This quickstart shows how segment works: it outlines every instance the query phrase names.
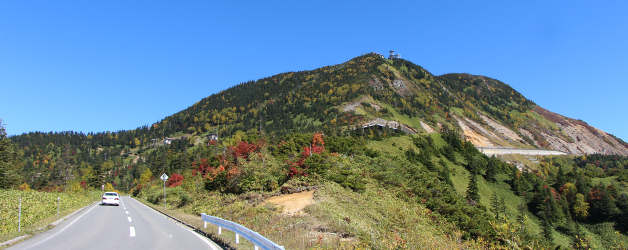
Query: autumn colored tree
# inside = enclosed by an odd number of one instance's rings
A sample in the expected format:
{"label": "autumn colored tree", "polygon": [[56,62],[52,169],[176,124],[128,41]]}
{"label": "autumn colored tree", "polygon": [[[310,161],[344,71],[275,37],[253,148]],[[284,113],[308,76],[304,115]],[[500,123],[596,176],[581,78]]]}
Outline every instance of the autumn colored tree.
{"label": "autumn colored tree", "polygon": [[142,173],[140,176],[140,185],[144,185],[148,184],[151,180],[153,175],[149,168],[146,168]]}
{"label": "autumn colored tree", "polygon": [[181,174],[175,173],[173,173],[168,180],[166,184],[169,187],[176,187],[182,184],[184,179],[184,178]]}
{"label": "autumn colored tree", "polygon": [[586,219],[589,213],[589,203],[586,202],[583,194],[578,193],[575,195],[575,199],[574,202],[572,206],[572,210],[577,219],[582,220]]}
{"label": "autumn colored tree", "polygon": [[112,184],[113,183],[106,183],[105,186],[105,191],[115,191],[115,189]]}

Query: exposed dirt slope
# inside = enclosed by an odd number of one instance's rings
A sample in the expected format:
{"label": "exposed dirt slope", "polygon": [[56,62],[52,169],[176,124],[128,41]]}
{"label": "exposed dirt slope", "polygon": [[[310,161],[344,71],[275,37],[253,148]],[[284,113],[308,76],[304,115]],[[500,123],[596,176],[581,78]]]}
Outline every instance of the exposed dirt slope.
{"label": "exposed dirt slope", "polygon": [[313,195],[315,191],[307,191],[296,193],[284,195],[276,196],[269,198],[265,202],[277,205],[283,207],[283,214],[293,215],[301,213],[305,207],[314,203]]}

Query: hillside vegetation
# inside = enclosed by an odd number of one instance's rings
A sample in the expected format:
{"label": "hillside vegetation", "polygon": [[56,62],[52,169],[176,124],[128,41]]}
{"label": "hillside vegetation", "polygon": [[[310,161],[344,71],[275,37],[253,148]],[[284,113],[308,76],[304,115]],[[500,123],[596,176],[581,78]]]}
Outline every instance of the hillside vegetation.
{"label": "hillside vegetation", "polygon": [[[57,217],[57,198],[59,198],[59,210],[60,216],[62,216],[98,200],[100,192],[45,192],[12,190],[0,189],[0,218],[0,241],[3,242],[12,238],[20,234],[29,233],[36,231],[40,228],[46,228],[47,225],[60,217]],[[18,218],[19,204],[20,197],[22,201],[21,205],[22,209],[21,220],[21,233],[18,233]]]}
{"label": "hillside vegetation", "polygon": [[[341,64],[308,71],[285,73],[241,84],[203,99],[190,107],[151,125],[133,130],[85,134],[73,132],[47,133],[35,132],[0,140],[0,164],[7,171],[0,180],[4,188],[16,188],[20,183],[44,191],[67,190],[87,190],[104,186],[125,191],[154,205],[163,202],[158,176],[168,172],[168,205],[180,213],[196,215],[203,212],[233,220],[249,227],[290,248],[418,248],[429,246],[436,248],[546,248],[558,246],[569,248],[610,248],[627,246],[628,197],[626,186],[628,148],[624,142],[579,121],[560,116],[540,108],[504,83],[487,77],[464,74],[433,75],[419,66],[401,59],[389,60],[371,52]],[[501,159],[484,156],[475,147],[479,143],[495,146],[557,149],[587,155],[539,158],[534,166],[520,168]],[[282,209],[265,202],[271,196],[314,190],[314,203],[297,215],[283,214]],[[617,153],[614,157],[595,153]]]}

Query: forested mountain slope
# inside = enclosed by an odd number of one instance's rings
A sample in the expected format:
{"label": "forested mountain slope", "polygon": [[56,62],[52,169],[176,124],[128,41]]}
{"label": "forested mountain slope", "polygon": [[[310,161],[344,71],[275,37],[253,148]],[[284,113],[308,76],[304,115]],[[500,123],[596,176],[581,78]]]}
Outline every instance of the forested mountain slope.
{"label": "forested mountain slope", "polygon": [[437,130],[444,125],[460,128],[467,138],[477,146],[531,147],[551,149],[579,155],[596,153],[628,155],[628,145],[621,140],[589,125],[582,121],[564,117],[541,108],[504,83],[487,77],[464,74],[450,74],[435,76],[419,66],[402,59],[388,60],[374,52],[353,59],[345,63],[309,71],[286,73],[242,84],[206,98],[187,109],[171,116],[152,126],[163,134],[169,134],[180,131],[191,133],[204,133],[223,123],[225,133],[256,128],[275,133],[284,133],[290,131],[311,131],[323,129],[328,132],[340,132],[377,118],[398,121],[417,130],[433,129]]}
{"label": "forested mountain slope", "polygon": [[[203,99],[186,109],[151,125],[125,131],[84,134],[70,131],[53,133],[32,132],[6,139],[0,125],[0,163],[2,187],[30,187],[40,190],[78,190],[105,187],[126,191],[149,202],[159,203],[162,196],[161,183],[156,177],[163,173],[170,173],[168,203],[192,214],[206,212],[234,220],[257,230],[273,229],[265,233],[293,232],[297,224],[303,237],[333,249],[339,246],[322,244],[324,237],[346,244],[347,248],[416,248],[430,243],[435,248],[517,248],[526,246],[534,248],[595,246],[600,248],[627,245],[628,211],[628,147],[625,142],[578,120],[567,118],[541,108],[504,83],[487,77],[464,74],[433,75],[421,67],[402,59],[388,59],[371,52],[341,64],[308,71],[285,73],[241,84]],[[477,150],[476,146],[495,147],[540,148],[564,151],[579,156],[536,158],[535,168],[520,168],[500,159],[487,157]],[[298,218],[282,214],[264,203],[265,198],[302,190],[315,190],[314,203]],[[293,248],[302,248],[301,240],[274,238]]]}
{"label": "forested mountain slope", "polygon": [[152,139],[161,138],[179,132],[197,134],[218,130],[222,134],[230,134],[237,130],[260,129],[268,133],[283,134],[294,131],[322,131],[339,133],[376,118],[398,121],[417,130],[437,130],[443,126],[458,127],[471,142],[478,146],[530,147],[551,149],[576,154],[590,154],[595,153],[628,155],[628,145],[620,139],[593,127],[582,121],[565,117],[539,107],[506,84],[488,77],[463,74],[450,74],[435,76],[419,66],[402,59],[386,59],[375,53],[370,53],[341,64],[308,71],[284,73],[255,81],[243,83],[203,99],[190,107],[148,127],[113,133],[99,133],[87,136],[71,133],[56,135],[36,133],[13,137],[21,146],[27,146],[43,136],[53,141],[60,136],[68,136],[71,143],[95,146],[123,145],[136,146],[150,144]]}

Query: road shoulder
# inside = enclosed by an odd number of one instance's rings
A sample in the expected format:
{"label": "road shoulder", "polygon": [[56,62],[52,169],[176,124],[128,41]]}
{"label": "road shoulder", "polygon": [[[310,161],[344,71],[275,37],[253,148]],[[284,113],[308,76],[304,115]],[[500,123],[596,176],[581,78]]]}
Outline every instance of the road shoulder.
{"label": "road shoulder", "polygon": [[0,243],[0,249],[7,248],[24,241],[32,238],[41,234],[49,232],[53,230],[60,224],[66,221],[89,208],[97,204],[99,202],[94,202],[90,204],[78,209],[51,223],[41,227],[37,228],[35,231],[21,235],[7,241]]}
{"label": "road shoulder", "polygon": [[143,202],[134,198],[129,196],[129,199],[134,201],[146,208],[161,216],[163,216],[169,220],[170,220],[177,224],[177,225],[193,234],[200,239],[205,242],[209,245],[211,249],[215,250],[220,249],[225,249],[216,243],[213,238],[206,234],[201,230],[187,223],[152,207],[147,205]]}

